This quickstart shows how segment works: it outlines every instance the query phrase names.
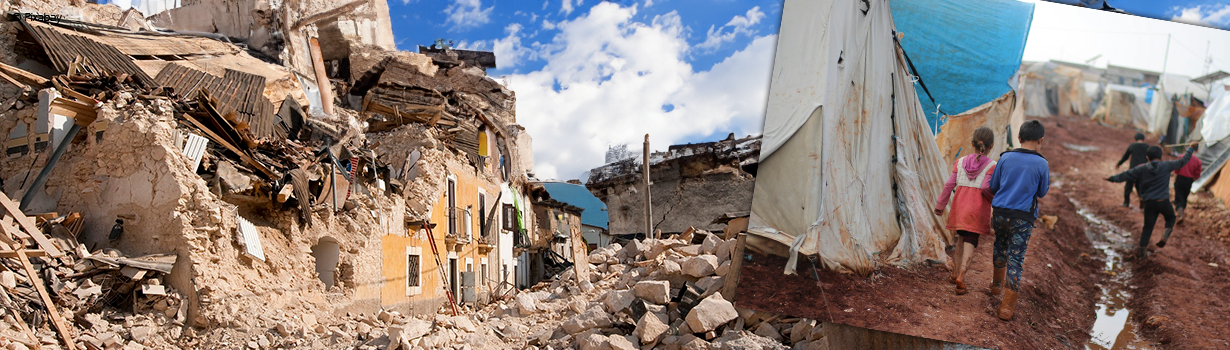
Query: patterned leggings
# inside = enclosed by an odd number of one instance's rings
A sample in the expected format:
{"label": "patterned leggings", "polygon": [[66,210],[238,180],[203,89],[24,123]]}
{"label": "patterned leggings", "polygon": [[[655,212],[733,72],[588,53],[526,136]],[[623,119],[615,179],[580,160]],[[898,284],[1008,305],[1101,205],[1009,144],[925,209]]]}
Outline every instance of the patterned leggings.
{"label": "patterned leggings", "polygon": [[993,257],[993,263],[996,268],[1002,268],[1007,267],[1006,287],[1014,291],[1019,291],[1019,284],[1023,268],[1023,262],[1028,244],[1032,231],[1033,223],[1021,219],[999,216],[995,216],[992,222],[995,234]]}

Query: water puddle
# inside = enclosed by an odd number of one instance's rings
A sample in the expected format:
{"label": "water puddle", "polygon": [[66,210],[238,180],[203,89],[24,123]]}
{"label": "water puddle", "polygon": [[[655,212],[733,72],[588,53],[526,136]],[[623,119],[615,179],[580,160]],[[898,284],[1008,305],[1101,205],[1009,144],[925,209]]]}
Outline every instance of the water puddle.
{"label": "water puddle", "polygon": [[1098,146],[1084,145],[1078,145],[1067,143],[1063,143],[1063,147],[1070,149],[1075,151],[1082,152],[1096,151],[1100,149]]}
{"label": "water puddle", "polygon": [[1132,311],[1126,306],[1131,297],[1132,288],[1130,284],[1132,271],[1124,256],[1114,248],[1136,246],[1131,240],[1131,233],[1123,230],[1099,217],[1076,200],[1068,199],[1078,208],[1077,213],[1085,218],[1088,224],[1085,234],[1095,248],[1101,250],[1106,256],[1103,272],[1110,276],[1098,286],[1102,292],[1097,305],[1097,317],[1091,331],[1091,338],[1086,345],[1087,350],[1151,349],[1147,342],[1136,335],[1138,326],[1130,317]]}

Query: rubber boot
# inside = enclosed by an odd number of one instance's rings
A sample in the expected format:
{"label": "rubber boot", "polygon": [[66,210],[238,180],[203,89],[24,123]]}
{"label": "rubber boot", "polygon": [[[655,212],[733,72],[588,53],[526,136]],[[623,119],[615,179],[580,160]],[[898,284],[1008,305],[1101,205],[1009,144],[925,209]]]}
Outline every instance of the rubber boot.
{"label": "rubber boot", "polygon": [[1005,289],[1001,305],[998,311],[998,317],[1002,320],[1007,321],[1012,319],[1014,313],[1014,309],[1018,298],[1018,292],[1010,289]]}
{"label": "rubber boot", "polygon": [[1166,229],[1161,239],[1157,242],[1157,246],[1160,248],[1165,246],[1170,235],[1171,235],[1173,228],[1166,228]]}
{"label": "rubber boot", "polygon": [[1149,254],[1147,247],[1147,245],[1143,246],[1140,246],[1138,250],[1138,255],[1137,253],[1138,258],[1143,259],[1147,258]]}
{"label": "rubber boot", "polygon": [[998,267],[993,270],[993,281],[990,287],[990,291],[992,296],[996,296],[1000,295],[1002,290],[1004,280],[1006,276],[1006,267]]}
{"label": "rubber boot", "polygon": [[1185,208],[1178,208],[1176,218],[1176,224],[1181,222],[1183,221],[1185,217],[1184,212],[1185,212]]}

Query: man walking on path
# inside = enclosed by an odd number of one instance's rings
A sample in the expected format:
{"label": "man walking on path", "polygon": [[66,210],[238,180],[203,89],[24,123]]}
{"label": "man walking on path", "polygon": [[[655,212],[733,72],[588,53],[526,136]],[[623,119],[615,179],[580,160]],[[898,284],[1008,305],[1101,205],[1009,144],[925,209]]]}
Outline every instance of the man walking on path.
{"label": "man walking on path", "polygon": [[1162,148],[1155,146],[1150,146],[1147,151],[1149,162],[1145,164],[1106,178],[1109,182],[1119,182],[1132,181],[1138,184],[1139,192],[1142,202],[1141,206],[1144,213],[1144,224],[1138,254],[1141,259],[1146,258],[1148,254],[1147,248],[1153,228],[1160,213],[1164,217],[1166,229],[1162,238],[1157,242],[1158,247],[1164,247],[1172,231],[1175,221],[1175,214],[1170,202],[1169,191],[1170,173],[1185,166],[1193,157],[1194,148],[1189,147],[1181,159],[1170,161],[1160,161],[1162,154]]}
{"label": "man walking on path", "polygon": [[1176,172],[1176,178],[1174,183],[1175,195],[1174,205],[1177,212],[1176,224],[1182,222],[1185,216],[1185,209],[1187,205],[1187,200],[1190,193],[1194,180],[1200,176],[1202,172],[1202,161],[1197,157],[1191,157],[1190,161]]}
{"label": "man walking on path", "polygon": [[992,206],[992,223],[995,233],[993,260],[994,270],[991,292],[993,297],[1003,292],[1002,302],[998,311],[998,317],[1006,321],[1012,318],[1018,295],[1026,250],[1039,209],[1038,200],[1046,195],[1049,188],[1049,170],[1047,161],[1039,152],[1045,132],[1043,125],[1038,120],[1030,120],[1021,125],[1018,135],[1021,147],[1002,153],[987,190],[993,195]]}
{"label": "man walking on path", "polygon": [[[1129,169],[1136,167],[1147,162],[1146,152],[1150,146],[1143,142],[1146,136],[1142,133],[1136,133],[1134,137],[1135,142],[1130,144],[1122,158],[1116,165],[1116,171],[1126,161],[1130,158]],[[1124,200],[1123,207],[1129,207],[1131,193],[1135,183],[1134,181],[1125,182],[1124,193]]]}

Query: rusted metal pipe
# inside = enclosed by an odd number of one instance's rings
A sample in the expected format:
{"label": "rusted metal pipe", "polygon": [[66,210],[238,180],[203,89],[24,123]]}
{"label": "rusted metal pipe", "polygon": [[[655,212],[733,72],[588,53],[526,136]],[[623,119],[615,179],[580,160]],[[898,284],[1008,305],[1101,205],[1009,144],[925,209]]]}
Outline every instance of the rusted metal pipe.
{"label": "rusted metal pipe", "polygon": [[81,125],[75,122],[69,129],[67,134],[57,146],[52,155],[38,175],[22,197],[19,207],[20,210],[24,211],[33,199],[35,193],[40,190],[49,175],[51,171],[67,149],[81,129]]}
{"label": "rusted metal pipe", "polygon": [[315,74],[316,80],[321,97],[321,106],[324,113],[331,115],[333,114],[333,96],[331,84],[326,72],[318,39],[313,37],[309,39],[309,49]]}

